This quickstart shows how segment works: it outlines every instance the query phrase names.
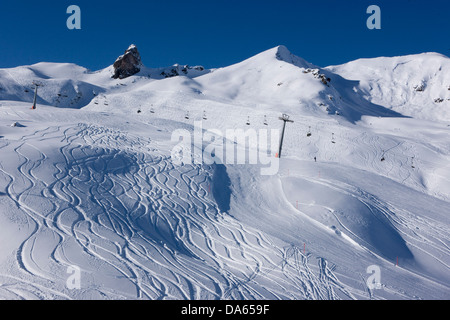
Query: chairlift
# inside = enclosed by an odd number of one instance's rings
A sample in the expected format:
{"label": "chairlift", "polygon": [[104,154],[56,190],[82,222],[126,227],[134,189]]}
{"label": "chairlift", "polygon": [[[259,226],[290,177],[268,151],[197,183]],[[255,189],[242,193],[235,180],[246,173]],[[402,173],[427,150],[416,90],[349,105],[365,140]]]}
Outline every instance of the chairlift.
{"label": "chairlift", "polygon": [[268,126],[268,124],[266,114],[264,117],[264,125]]}
{"label": "chairlift", "polygon": [[332,133],[332,143],[335,144],[336,143],[334,133]]}
{"label": "chairlift", "polygon": [[207,120],[206,110],[205,112],[204,110],[203,115],[203,120]]}
{"label": "chairlift", "polygon": [[411,166],[414,170],[415,167],[414,164],[414,158],[416,157],[412,157]]}
{"label": "chairlift", "polygon": [[249,126],[251,125],[250,121],[250,117],[249,116],[246,124]]}
{"label": "chairlift", "polygon": [[190,119],[189,115],[189,111],[188,111],[185,116],[185,119],[188,120]]}
{"label": "chairlift", "polygon": [[309,130],[307,134],[307,137],[311,137],[312,135],[311,130],[311,126],[309,126]]}

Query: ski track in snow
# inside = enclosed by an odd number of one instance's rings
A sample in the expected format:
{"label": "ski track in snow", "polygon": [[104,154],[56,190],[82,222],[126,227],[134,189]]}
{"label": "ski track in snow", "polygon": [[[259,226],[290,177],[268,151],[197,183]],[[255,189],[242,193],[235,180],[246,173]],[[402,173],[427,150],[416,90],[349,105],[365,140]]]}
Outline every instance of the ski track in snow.
{"label": "ski track in snow", "polygon": [[[280,243],[255,229],[245,225],[220,210],[209,193],[214,167],[189,165],[175,168],[169,158],[152,154],[151,142],[140,139],[131,140],[124,134],[98,126],[81,125],[77,127],[49,127],[24,137],[15,143],[0,146],[3,152],[14,155],[20,164],[14,172],[0,166],[0,174],[7,178],[6,195],[25,216],[30,232],[16,252],[17,270],[0,275],[0,296],[14,299],[69,298],[85,297],[135,299],[339,299],[338,291],[350,299],[355,298],[336,277],[325,259],[319,258],[314,272],[310,266],[310,255],[294,246],[280,247]],[[82,289],[78,292],[69,291],[65,286],[67,267],[73,265],[82,267]],[[61,147],[50,156],[40,151],[34,145],[43,143],[48,139],[61,141]]]}

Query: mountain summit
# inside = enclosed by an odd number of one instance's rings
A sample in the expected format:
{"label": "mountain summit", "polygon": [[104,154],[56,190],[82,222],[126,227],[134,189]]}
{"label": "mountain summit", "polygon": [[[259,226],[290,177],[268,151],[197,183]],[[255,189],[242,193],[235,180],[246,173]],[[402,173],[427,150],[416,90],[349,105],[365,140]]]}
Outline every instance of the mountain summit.
{"label": "mountain summit", "polygon": [[114,74],[111,78],[118,79],[124,79],[133,75],[134,75],[140,71],[143,64],[142,63],[140,55],[138,49],[133,43],[125,52],[123,56],[122,54],[115,62],[113,66],[114,68]]}
{"label": "mountain summit", "polygon": [[290,52],[288,48],[283,45],[280,45],[276,47],[267,51],[270,55],[271,54],[275,51],[275,56],[278,60],[283,61],[287,63],[289,63],[301,68],[317,68],[317,67],[301,58],[297,56]]}

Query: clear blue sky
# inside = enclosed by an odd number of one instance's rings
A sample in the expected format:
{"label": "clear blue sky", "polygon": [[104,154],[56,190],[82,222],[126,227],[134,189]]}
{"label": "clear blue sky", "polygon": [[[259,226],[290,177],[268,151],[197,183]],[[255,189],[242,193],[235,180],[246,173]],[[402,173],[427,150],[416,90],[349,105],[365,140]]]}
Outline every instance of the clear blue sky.
{"label": "clear blue sky", "polygon": [[[208,68],[226,66],[243,60],[258,53],[281,44],[287,46],[290,51],[321,67],[347,62],[359,58],[402,55],[434,51],[450,56],[450,0],[444,0],[319,0],[157,0],[107,0],[71,0],[13,1],[1,0],[0,5],[0,68],[12,67],[40,62],[72,62],[96,71],[108,66],[132,43],[137,45],[145,65],[149,67],[165,67],[175,63],[204,66]],[[366,26],[367,6],[377,4],[381,8],[382,30],[369,30]],[[70,30],[66,27],[67,7],[73,3],[81,8],[82,30]]]}

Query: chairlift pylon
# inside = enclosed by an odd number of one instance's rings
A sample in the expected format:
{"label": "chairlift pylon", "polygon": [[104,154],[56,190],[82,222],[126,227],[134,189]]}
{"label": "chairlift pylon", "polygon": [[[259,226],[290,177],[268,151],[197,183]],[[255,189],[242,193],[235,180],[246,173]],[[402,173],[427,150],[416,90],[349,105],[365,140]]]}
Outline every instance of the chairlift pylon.
{"label": "chairlift pylon", "polygon": [[189,115],[189,111],[188,110],[185,116],[185,119],[189,120],[190,119]]}
{"label": "chairlift pylon", "polygon": [[267,126],[268,126],[267,116],[265,114],[264,119],[264,123],[263,124]]}
{"label": "chairlift pylon", "polygon": [[311,130],[311,126],[309,126],[309,130],[307,134],[307,137],[311,137],[312,135]]}
{"label": "chairlift pylon", "polygon": [[334,133],[332,133],[332,143],[335,144],[336,143]]}
{"label": "chairlift pylon", "polygon": [[290,119],[289,115],[283,113],[281,117],[279,117],[279,120],[283,121],[283,127],[280,142],[279,147],[279,151],[277,155],[277,158],[281,158],[283,142],[284,140],[284,136],[287,123],[294,123],[294,121]]}
{"label": "chairlift pylon", "polygon": [[36,110],[37,108],[37,98],[38,88],[44,85],[40,82],[38,81],[34,81],[33,80],[32,85],[34,85],[34,95],[33,104],[31,108],[31,110]]}
{"label": "chairlift pylon", "polygon": [[204,110],[203,115],[203,120],[207,120],[206,110],[205,112]]}
{"label": "chairlift pylon", "polygon": [[249,126],[251,125],[250,121],[250,117],[249,116],[246,124]]}

